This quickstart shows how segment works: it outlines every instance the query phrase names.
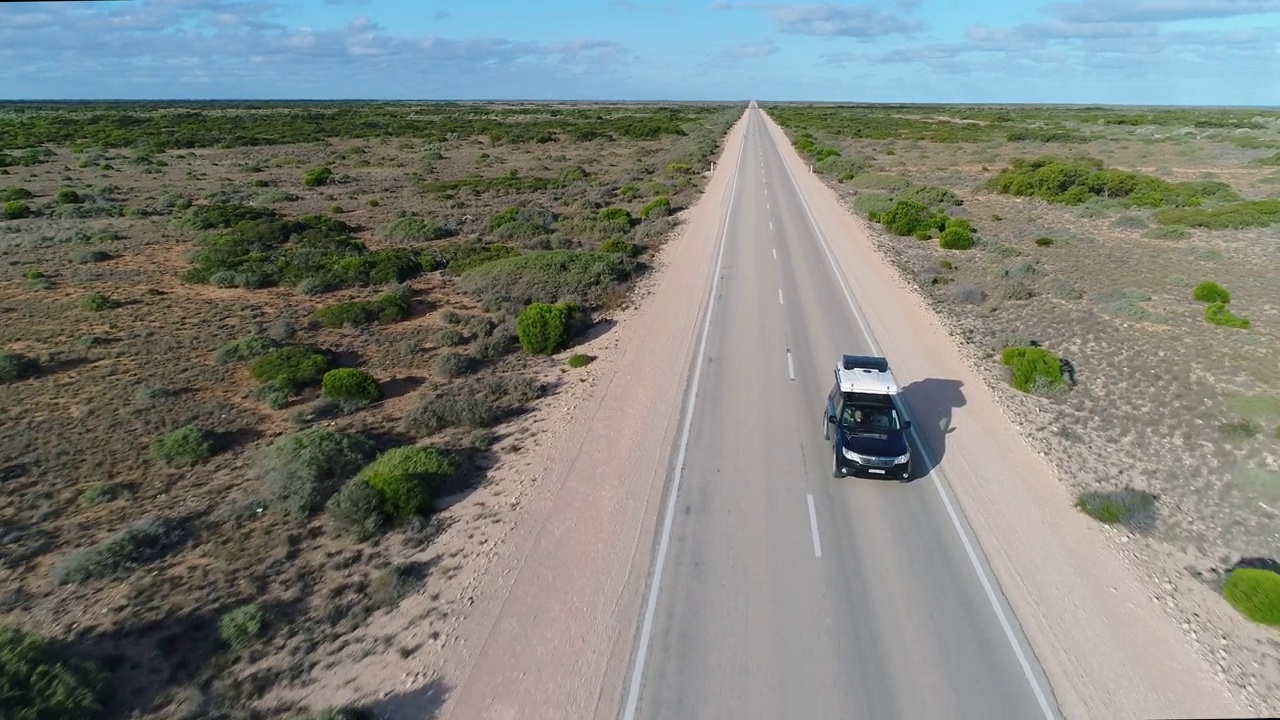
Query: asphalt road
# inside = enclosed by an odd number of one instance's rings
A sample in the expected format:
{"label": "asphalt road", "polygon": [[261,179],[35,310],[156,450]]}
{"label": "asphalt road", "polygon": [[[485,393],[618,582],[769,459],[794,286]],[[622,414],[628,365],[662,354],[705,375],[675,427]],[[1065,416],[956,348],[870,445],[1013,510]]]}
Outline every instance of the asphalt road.
{"label": "asphalt road", "polygon": [[[830,444],[822,438],[822,412],[840,354],[875,354],[761,116],[764,111],[752,110],[722,239],[721,259],[701,356],[691,380],[692,404],[675,490],[669,519],[660,519],[659,550],[637,641],[638,654],[623,689],[623,717],[660,720],[882,718],[1046,718],[1059,712],[1037,664],[984,564],[955,504],[929,473],[945,473],[945,450],[913,447],[919,469],[912,483],[832,477]],[[917,422],[945,423],[947,418],[911,418]],[[922,449],[940,463],[922,463]]]}

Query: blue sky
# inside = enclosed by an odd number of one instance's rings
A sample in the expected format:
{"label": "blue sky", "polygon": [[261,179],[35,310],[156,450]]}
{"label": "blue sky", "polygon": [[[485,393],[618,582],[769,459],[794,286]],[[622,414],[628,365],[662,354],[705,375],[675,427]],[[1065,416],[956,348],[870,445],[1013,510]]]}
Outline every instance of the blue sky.
{"label": "blue sky", "polygon": [[106,2],[0,3],[0,99],[155,98],[260,98],[807,100],[890,102],[1049,102],[1082,103],[1280,105],[1280,0],[1059,0],[1043,3],[1012,0],[865,0],[858,2],[752,2],[737,0],[561,0],[552,2],[409,0],[113,0]]}

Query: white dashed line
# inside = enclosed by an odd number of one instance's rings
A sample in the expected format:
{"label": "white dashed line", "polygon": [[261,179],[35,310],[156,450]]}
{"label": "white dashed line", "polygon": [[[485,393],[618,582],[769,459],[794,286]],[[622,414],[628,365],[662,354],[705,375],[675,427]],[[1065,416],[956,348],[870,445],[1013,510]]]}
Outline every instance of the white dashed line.
{"label": "white dashed line", "polygon": [[783,296],[782,291],[779,287],[778,291],[778,295],[779,303],[784,305],[783,300]]}
{"label": "white dashed line", "polygon": [[816,558],[821,558],[821,547],[815,507],[813,495],[808,493],[807,499],[814,554]]}
{"label": "white dashed line", "polygon": [[777,257],[777,252],[775,247],[773,250],[773,257],[776,261]]}
{"label": "white dashed line", "polygon": [[788,368],[788,372],[790,380],[795,381],[795,375],[792,352],[788,349],[786,353]]}

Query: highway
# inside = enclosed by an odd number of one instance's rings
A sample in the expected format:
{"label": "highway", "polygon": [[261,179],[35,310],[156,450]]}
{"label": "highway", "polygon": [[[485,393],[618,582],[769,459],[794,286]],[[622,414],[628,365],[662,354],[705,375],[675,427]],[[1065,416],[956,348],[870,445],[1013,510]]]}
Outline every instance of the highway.
{"label": "highway", "polygon": [[[1058,718],[1053,694],[946,489],[944,457],[914,442],[917,470],[912,482],[831,477],[831,444],[823,438],[821,420],[835,365],[842,354],[878,354],[823,243],[787,168],[759,110],[751,109],[722,234],[717,274],[691,375],[673,473],[663,504],[653,570],[636,633],[636,651],[621,693],[623,720],[967,718]],[[946,418],[920,417],[904,407],[915,424],[946,422]],[[904,403],[933,388],[907,386]]]}

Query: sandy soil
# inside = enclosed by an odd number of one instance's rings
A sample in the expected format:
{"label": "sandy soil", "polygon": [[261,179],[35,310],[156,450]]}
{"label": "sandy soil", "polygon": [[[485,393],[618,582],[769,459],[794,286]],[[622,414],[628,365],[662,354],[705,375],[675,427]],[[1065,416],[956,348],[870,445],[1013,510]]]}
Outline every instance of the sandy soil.
{"label": "sandy soil", "polygon": [[[497,445],[500,462],[484,486],[460,501],[451,511],[462,517],[490,517],[490,524],[458,521],[419,555],[402,560],[427,562],[449,569],[429,580],[426,591],[405,600],[396,611],[372,618],[361,632],[371,638],[394,636],[402,647],[427,642],[439,649],[405,657],[392,650],[368,654],[368,642],[353,641],[310,687],[286,698],[314,706],[365,701],[387,718],[558,718],[613,717],[631,652],[631,639],[647,575],[656,520],[682,404],[685,379],[714,262],[714,250],[744,129],[741,121],[732,129],[701,201],[680,215],[681,229],[660,251],[654,271],[639,285],[629,306],[610,318],[616,326],[573,351],[594,355],[596,360],[527,418],[534,435],[514,457]],[[456,566],[448,560],[467,546],[485,551]]]}
{"label": "sandy soil", "polygon": [[1096,523],[1072,509],[1070,498],[1055,476],[1055,470],[1027,442],[935,313],[877,250],[864,223],[842,206],[838,195],[808,171],[780,129],[770,121],[770,128],[792,167],[815,216],[874,333],[906,383],[935,376],[961,381],[965,403],[955,410],[942,467],[1053,686],[1062,709],[1068,717],[1106,717],[1237,716],[1248,711],[1159,608],[1158,602],[1111,548]]}

